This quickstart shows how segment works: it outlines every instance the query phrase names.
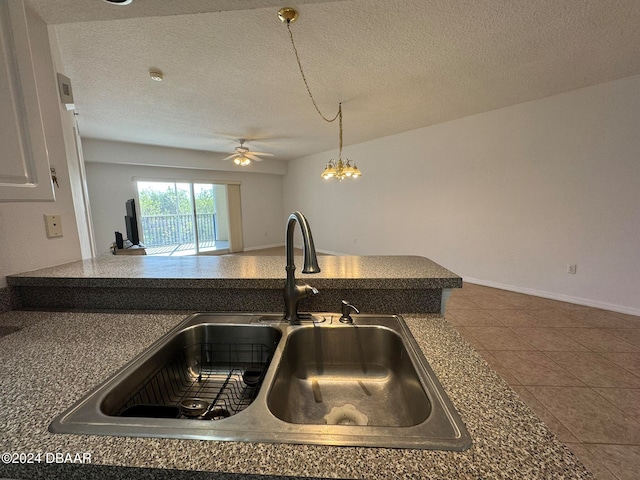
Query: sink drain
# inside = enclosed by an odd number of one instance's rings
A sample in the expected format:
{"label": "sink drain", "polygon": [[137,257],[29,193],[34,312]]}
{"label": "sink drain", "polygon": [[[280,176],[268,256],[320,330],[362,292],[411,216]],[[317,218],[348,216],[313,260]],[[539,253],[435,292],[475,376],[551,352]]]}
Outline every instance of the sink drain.
{"label": "sink drain", "polygon": [[184,398],[180,403],[180,409],[183,414],[188,417],[197,417],[205,413],[209,407],[209,403],[201,399],[195,398]]}
{"label": "sink drain", "polygon": [[326,415],[324,417],[326,424],[333,425],[355,425],[364,426],[368,424],[368,417],[364,414],[356,409],[354,405],[350,404],[346,404],[340,407],[333,407],[331,411]]}

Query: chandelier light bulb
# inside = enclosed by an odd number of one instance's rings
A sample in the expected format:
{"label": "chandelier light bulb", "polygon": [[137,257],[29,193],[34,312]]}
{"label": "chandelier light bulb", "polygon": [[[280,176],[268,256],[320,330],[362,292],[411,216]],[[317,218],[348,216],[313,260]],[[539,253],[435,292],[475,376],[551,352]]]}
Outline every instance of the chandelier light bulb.
{"label": "chandelier light bulb", "polygon": [[332,178],[336,174],[336,170],[332,159],[330,162],[328,162],[324,170],[321,175],[322,178],[327,180],[328,179]]}

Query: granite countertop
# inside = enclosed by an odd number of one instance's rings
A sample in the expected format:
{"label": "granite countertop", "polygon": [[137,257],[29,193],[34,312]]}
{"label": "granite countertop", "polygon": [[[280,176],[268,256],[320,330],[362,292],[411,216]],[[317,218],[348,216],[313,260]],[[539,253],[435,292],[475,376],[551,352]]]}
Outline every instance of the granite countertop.
{"label": "granite countertop", "polygon": [[[7,281],[10,286],[118,287],[137,288],[161,287],[168,288],[248,288],[281,289],[285,280],[285,256],[190,256],[180,257],[107,255],[95,258],[8,276]],[[322,272],[312,275],[301,274],[302,257],[296,257],[296,277],[303,280],[308,278],[316,288],[351,289],[415,289],[458,288],[462,286],[462,278],[427,258],[418,256],[320,256],[318,259]]]}
{"label": "granite countertop", "polygon": [[[47,312],[13,311],[0,315],[0,327],[18,326],[20,330],[0,338],[0,452],[41,452],[90,453],[92,465],[0,465],[0,476],[58,478],[62,470],[65,477],[80,478],[96,477],[121,478],[233,478],[233,473],[253,476],[262,475],[355,478],[494,478],[517,479],[548,478],[593,478],[588,471],[519,398],[516,394],[458,334],[445,319],[438,315],[417,315],[404,317],[430,364],[465,423],[473,441],[472,447],[464,452],[182,440],[50,434],[47,428],[52,419],[130,360],[184,318],[186,314]],[[60,267],[70,273],[92,268],[90,262]],[[170,471],[114,468],[105,466],[146,467]],[[194,470],[219,473],[214,475],[196,474]],[[98,267],[97,275],[108,273]]]}

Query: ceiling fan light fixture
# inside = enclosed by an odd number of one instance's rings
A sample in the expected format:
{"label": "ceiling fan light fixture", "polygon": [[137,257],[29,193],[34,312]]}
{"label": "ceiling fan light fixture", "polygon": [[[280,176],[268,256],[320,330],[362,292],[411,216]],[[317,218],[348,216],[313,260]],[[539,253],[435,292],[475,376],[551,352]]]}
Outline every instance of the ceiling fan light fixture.
{"label": "ceiling fan light fixture", "polygon": [[159,82],[163,81],[164,76],[163,72],[157,69],[152,69],[150,70],[149,71],[149,75],[152,80]]}
{"label": "ceiling fan light fixture", "polygon": [[114,5],[122,6],[131,4],[133,0],[102,0],[105,2]]}
{"label": "ceiling fan light fixture", "polygon": [[247,166],[251,163],[251,160],[248,158],[244,156],[239,156],[234,159],[234,163],[237,165],[242,167]]}
{"label": "ceiling fan light fixture", "polygon": [[248,148],[244,146],[245,139],[240,139],[239,141],[240,145],[236,147],[234,153],[222,159],[224,161],[232,159],[235,164],[242,167],[247,166],[253,161],[259,162],[263,160],[260,156],[275,156],[271,153],[265,152],[259,152],[253,151]]}

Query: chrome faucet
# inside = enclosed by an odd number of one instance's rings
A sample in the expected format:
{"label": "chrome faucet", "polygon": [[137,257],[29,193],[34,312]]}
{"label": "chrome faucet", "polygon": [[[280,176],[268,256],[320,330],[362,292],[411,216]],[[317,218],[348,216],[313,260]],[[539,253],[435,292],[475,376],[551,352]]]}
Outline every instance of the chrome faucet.
{"label": "chrome faucet", "polygon": [[301,319],[307,316],[298,313],[298,303],[309,296],[317,294],[318,290],[308,285],[298,286],[295,282],[294,245],[293,247],[294,226],[297,222],[300,226],[303,240],[303,262],[304,264],[302,272],[311,274],[320,272],[312,235],[308,222],[301,212],[296,211],[289,216],[287,224],[285,250],[286,248],[286,271],[287,275],[284,294],[285,308],[284,320],[292,324],[299,324]]}

